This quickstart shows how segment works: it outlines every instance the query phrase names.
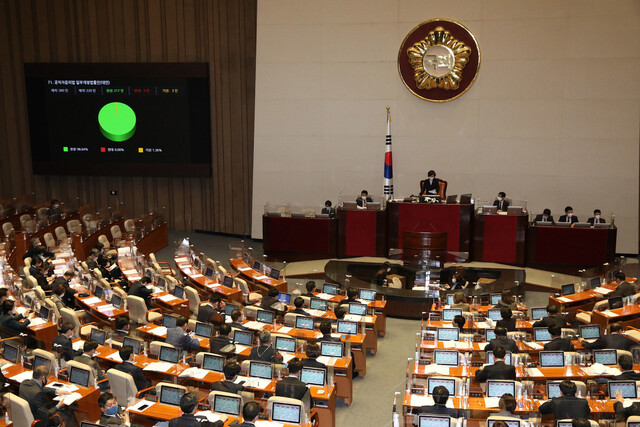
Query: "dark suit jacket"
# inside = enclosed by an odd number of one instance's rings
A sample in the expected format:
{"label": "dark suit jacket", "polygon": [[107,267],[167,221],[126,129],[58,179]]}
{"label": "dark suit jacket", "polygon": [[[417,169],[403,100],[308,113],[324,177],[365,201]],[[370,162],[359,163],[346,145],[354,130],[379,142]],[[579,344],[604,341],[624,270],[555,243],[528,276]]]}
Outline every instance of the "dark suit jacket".
{"label": "dark suit jacket", "polygon": [[249,358],[250,360],[270,362],[274,362],[277,353],[274,347],[272,346],[267,347],[267,346],[260,345],[260,346],[253,347],[250,353]]}
{"label": "dark suit jacket", "polygon": [[544,317],[544,318],[540,320],[533,323],[533,327],[543,327],[548,328],[549,326],[556,325],[564,329],[567,325],[566,320],[561,314],[556,314],[556,315]]}
{"label": "dark suit jacket", "polygon": [[549,342],[544,345],[544,350],[567,351],[573,351],[574,347],[569,338],[562,338],[558,337]]}
{"label": "dark suit jacket", "polygon": [[59,335],[53,339],[53,349],[61,353],[61,356],[63,359],[68,361],[73,359],[77,356],[82,355],[83,351],[81,350],[74,350],[72,345],[72,341],[64,335]]}
{"label": "dark suit jacket", "polygon": [[207,323],[219,323],[221,319],[223,322],[225,318],[220,316],[221,313],[209,304],[204,304],[199,306],[197,321]]}
{"label": "dark suit jacket", "polygon": [[294,377],[286,377],[276,383],[275,394],[277,396],[286,397],[299,400],[303,400],[307,394],[311,393],[310,392],[307,384],[298,379]]}
{"label": "dark suit jacket", "polygon": [[218,381],[212,384],[211,391],[219,391],[237,394],[245,389],[242,385],[234,383],[231,381],[226,380],[222,381]]}
{"label": "dark suit jacket", "polygon": [[288,311],[288,313],[292,313],[299,314],[305,316],[309,316],[309,312],[308,314],[304,309],[300,308],[298,308]]}
{"label": "dark suit jacket", "polygon": [[148,307],[150,303],[151,295],[153,292],[152,290],[147,288],[140,281],[135,281],[131,286],[128,293],[130,295],[136,296],[140,297],[144,299]]}
{"label": "dark suit jacket", "polygon": [[515,366],[505,364],[503,361],[496,361],[493,365],[489,365],[482,369],[477,370],[475,375],[477,381],[484,382],[489,379],[495,379],[516,380],[516,371]]}
{"label": "dark suit jacket", "polygon": [[496,322],[496,327],[505,327],[509,332],[516,331],[516,321],[515,317],[510,319],[502,319]]}
{"label": "dark suit jacket", "polygon": [[[534,222],[535,223],[540,222],[544,222],[546,221],[543,221],[543,215],[541,214],[539,214],[535,217]],[[553,223],[554,221],[553,216],[548,216],[547,220],[546,222],[550,222]]]}
{"label": "dark suit jacket", "polygon": [[97,261],[89,257],[89,258],[86,259],[86,262],[88,267],[92,272],[95,268],[99,268],[99,266],[97,263]]}
{"label": "dark suit jacket", "polygon": [[341,338],[339,337],[334,337],[330,334],[328,335],[324,335],[317,340],[319,342],[325,341],[326,342],[341,342]]}
{"label": "dark suit jacket", "polygon": [[[107,378],[105,373],[101,369],[98,363],[94,360],[87,356],[83,355],[78,355],[73,360],[77,362],[82,363],[89,366],[92,370],[95,378],[98,382],[103,380]],[[99,384],[101,389],[108,388],[107,382]]]}
{"label": "dark suit jacket", "polygon": [[274,304],[279,303],[279,300],[275,297],[271,297],[267,295],[263,297],[261,302],[260,307],[266,310],[273,310],[272,307]]}
{"label": "dark suit jacket", "polygon": [[507,211],[508,206],[509,208],[509,203],[508,201],[503,199],[504,200],[500,201],[496,199],[492,205],[497,207],[499,211]]}
{"label": "dark suit jacket", "polygon": [[599,223],[606,223],[606,220],[603,218],[599,218],[597,222],[595,221],[595,217],[592,217],[588,218],[587,222],[591,224],[594,224],[594,222]]}
{"label": "dark suit jacket", "polygon": [[32,413],[35,419],[45,420],[57,412],[57,410],[54,403],[51,402],[46,394],[55,395],[55,391],[51,389],[41,387],[39,383],[31,379],[27,379],[22,382],[19,387],[19,396],[28,402]]}
{"label": "dark suit jacket", "polygon": [[423,414],[436,415],[445,415],[450,416],[450,412],[446,405],[439,404],[435,404],[432,406],[421,406],[419,410],[419,415]]}
{"label": "dark suit jacket", "polygon": [[616,288],[614,291],[607,295],[607,298],[618,297],[618,296],[625,297],[634,295],[636,293],[634,285],[631,284],[626,282],[621,282]]}
{"label": "dark suit jacket", "polygon": [[552,398],[551,400],[544,403],[539,407],[539,412],[544,415],[553,413],[556,419],[589,418],[590,410],[587,400],[573,396],[569,397],[563,395],[562,397]]}
{"label": "dark suit jacket", "polygon": [[169,421],[169,427],[221,427],[225,424],[221,421],[211,422],[205,420],[201,420],[197,418],[192,414],[184,414],[180,417],[177,417]]}
{"label": "dark suit jacket", "polygon": [[635,402],[630,406],[625,409],[622,403],[616,401],[614,404],[614,409],[616,416],[621,418],[625,420],[631,416],[640,416],[640,402]]}
{"label": "dark suit jacket", "polygon": [[[558,221],[559,223],[568,222],[567,219],[567,215],[563,215],[561,216],[560,216]],[[570,222],[573,223],[579,222],[579,221],[577,217],[578,216],[572,215],[571,220]]]}
{"label": "dark suit jacket", "polygon": [[231,328],[233,329],[233,328],[242,330],[246,330],[247,328],[242,324],[238,322],[230,322],[232,323],[228,323]]}
{"label": "dark suit jacket", "polygon": [[354,298],[354,299],[345,298],[339,302],[339,305],[347,305],[351,303],[359,303],[359,301],[356,301],[358,300]]}
{"label": "dark suit jacket", "polygon": [[616,349],[630,351],[632,346],[637,345],[634,341],[622,334],[614,333],[615,334],[600,336],[595,342],[591,343],[587,342],[583,342],[583,347],[587,349]]}
{"label": "dark suit jacket", "polygon": [[322,209],[321,213],[324,214],[328,214],[330,218],[333,218],[335,215],[335,210],[334,208],[330,208],[326,207]]}
{"label": "dark suit jacket", "polygon": [[[357,206],[362,207],[363,205],[363,199],[362,197],[358,197],[356,200],[356,202]],[[365,200],[366,203],[372,203],[373,201],[373,199],[371,197],[367,196]]]}
{"label": "dark suit jacket", "polygon": [[23,332],[27,328],[30,323],[30,320],[20,321],[26,318],[21,315],[13,316],[7,313],[3,313],[0,317],[0,326],[6,329],[18,332]]}
{"label": "dark suit jacket", "polygon": [[102,414],[99,421],[100,425],[110,426],[113,425],[124,425],[125,422],[123,418],[114,416],[113,417]]}
{"label": "dark suit jacket", "polygon": [[[439,179],[435,178],[434,178],[432,183],[431,184],[428,178],[426,178],[423,182],[422,187],[421,185],[420,195],[437,195],[439,191]],[[432,191],[435,190],[435,192]]]}
{"label": "dark suit jacket", "polygon": [[36,280],[38,284],[44,291],[48,291],[52,290],[52,288],[47,279],[40,271],[38,271],[34,274],[32,274],[33,276]]}
{"label": "dark suit jacket", "polygon": [[611,377],[610,380],[617,381],[625,380],[629,380],[640,381],[640,373],[636,373],[636,372],[632,370],[630,371],[624,371],[619,375]]}
{"label": "dark suit jacket", "polygon": [[318,368],[325,368],[327,367],[323,363],[319,362],[315,359],[310,359],[306,358],[304,359],[303,360],[303,366],[305,367]]}
{"label": "dark suit jacket", "polygon": [[210,338],[210,351],[213,353],[219,354],[220,350],[226,346],[232,343],[232,340],[227,336],[215,336]]}
{"label": "dark suit jacket", "polygon": [[485,347],[484,351],[492,351],[496,346],[501,346],[506,350],[504,351],[518,352],[518,348],[515,340],[509,338],[503,337],[497,337],[489,342]]}
{"label": "dark suit jacket", "polygon": [[115,369],[132,375],[134,381],[138,391],[145,389],[151,386],[151,382],[145,377],[143,370],[139,367],[129,362],[124,362],[113,367]]}

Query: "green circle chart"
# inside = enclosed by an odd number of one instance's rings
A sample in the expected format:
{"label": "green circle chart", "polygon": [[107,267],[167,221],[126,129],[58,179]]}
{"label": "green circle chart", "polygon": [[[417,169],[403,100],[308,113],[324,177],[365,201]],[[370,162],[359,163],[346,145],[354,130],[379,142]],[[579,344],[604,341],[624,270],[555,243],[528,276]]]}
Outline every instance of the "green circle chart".
{"label": "green circle chart", "polygon": [[105,105],[101,108],[98,114],[98,121],[101,133],[108,139],[115,142],[119,142],[126,141],[134,135],[136,128],[136,115],[132,108],[121,102],[113,102]]}

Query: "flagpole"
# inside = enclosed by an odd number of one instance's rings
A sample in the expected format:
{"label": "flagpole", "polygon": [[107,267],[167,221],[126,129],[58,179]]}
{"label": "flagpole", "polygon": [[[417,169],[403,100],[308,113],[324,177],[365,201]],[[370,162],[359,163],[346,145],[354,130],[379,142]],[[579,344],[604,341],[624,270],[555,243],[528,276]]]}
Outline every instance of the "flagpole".
{"label": "flagpole", "polygon": [[394,198],[393,180],[392,157],[392,142],[390,128],[391,117],[390,114],[390,107],[388,106],[386,107],[387,113],[387,131],[385,143],[385,151],[384,174],[384,193],[385,203]]}

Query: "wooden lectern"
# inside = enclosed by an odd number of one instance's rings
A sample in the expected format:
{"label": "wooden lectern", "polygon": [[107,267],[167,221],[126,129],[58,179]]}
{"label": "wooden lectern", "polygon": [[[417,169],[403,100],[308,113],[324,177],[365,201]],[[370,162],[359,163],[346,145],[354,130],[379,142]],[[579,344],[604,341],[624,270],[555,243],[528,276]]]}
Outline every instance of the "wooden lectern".
{"label": "wooden lectern", "polygon": [[447,246],[447,232],[419,232],[403,231],[403,260],[410,265],[422,263],[427,260],[436,262],[438,266],[442,266],[446,260]]}

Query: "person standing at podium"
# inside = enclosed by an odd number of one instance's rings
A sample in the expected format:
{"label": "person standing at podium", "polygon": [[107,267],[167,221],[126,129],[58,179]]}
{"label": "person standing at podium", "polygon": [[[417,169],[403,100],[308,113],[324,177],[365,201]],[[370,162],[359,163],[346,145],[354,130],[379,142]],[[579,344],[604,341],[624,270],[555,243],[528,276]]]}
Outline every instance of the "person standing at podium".
{"label": "person standing at podium", "polygon": [[565,206],[565,215],[560,216],[559,221],[557,222],[564,223],[574,223],[579,222],[579,221],[577,217],[573,215],[573,209],[571,206],[567,206],[566,208]]}
{"label": "person standing at podium", "polygon": [[356,201],[357,206],[361,208],[366,208],[366,204],[369,203],[373,202],[372,198],[368,196],[368,191],[366,190],[362,190],[361,193],[360,197],[357,198]]}
{"label": "person standing at podium", "polygon": [[594,223],[606,223],[606,219],[601,218],[601,210],[599,209],[595,209],[593,213],[593,217],[588,218],[587,222],[592,225],[594,225]]}
{"label": "person standing at podium", "polygon": [[535,218],[534,220],[534,224],[538,223],[539,222],[549,222],[553,223],[554,221],[553,216],[551,216],[551,212],[549,208],[545,208],[542,214],[538,214]]}
{"label": "person standing at podium", "polygon": [[509,207],[509,203],[506,199],[506,193],[504,192],[499,192],[497,197],[492,206],[496,206],[498,211],[501,212],[506,212],[508,207]]}
{"label": "person standing at podium", "polygon": [[438,195],[440,189],[439,186],[439,181],[436,177],[436,172],[433,170],[429,170],[427,179],[422,182],[419,196],[428,195]]}

